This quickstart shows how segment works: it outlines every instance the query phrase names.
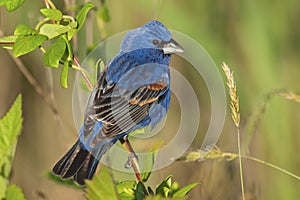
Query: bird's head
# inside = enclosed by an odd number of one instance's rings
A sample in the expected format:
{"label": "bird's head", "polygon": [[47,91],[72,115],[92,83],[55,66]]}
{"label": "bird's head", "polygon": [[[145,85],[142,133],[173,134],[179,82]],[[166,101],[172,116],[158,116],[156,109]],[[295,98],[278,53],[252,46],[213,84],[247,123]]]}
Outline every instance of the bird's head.
{"label": "bird's head", "polygon": [[155,20],[152,21],[136,29],[129,31],[124,38],[121,44],[120,48],[121,52],[127,52],[138,49],[145,48],[152,48],[159,49],[163,50],[164,54],[168,54],[177,53],[183,52],[183,48],[173,39],[171,34],[167,28],[160,22]]}

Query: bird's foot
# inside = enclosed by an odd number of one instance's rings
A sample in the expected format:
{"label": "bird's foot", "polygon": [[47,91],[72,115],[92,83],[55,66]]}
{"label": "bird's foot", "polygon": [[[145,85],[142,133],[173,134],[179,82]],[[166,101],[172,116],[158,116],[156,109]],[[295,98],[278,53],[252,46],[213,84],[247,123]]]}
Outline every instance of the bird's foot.
{"label": "bird's foot", "polygon": [[125,164],[124,167],[127,169],[131,168],[133,164],[131,163],[139,161],[138,160],[138,156],[133,152],[131,152],[128,157],[128,159]]}

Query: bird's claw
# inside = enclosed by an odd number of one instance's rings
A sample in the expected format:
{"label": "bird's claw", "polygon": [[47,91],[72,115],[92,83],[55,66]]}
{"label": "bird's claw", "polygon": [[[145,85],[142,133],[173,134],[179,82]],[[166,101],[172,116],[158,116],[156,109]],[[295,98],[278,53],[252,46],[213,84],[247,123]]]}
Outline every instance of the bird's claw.
{"label": "bird's claw", "polygon": [[131,152],[128,157],[128,159],[125,164],[124,166],[127,170],[128,169],[132,167],[132,163],[134,160],[138,161],[138,157],[135,153]]}

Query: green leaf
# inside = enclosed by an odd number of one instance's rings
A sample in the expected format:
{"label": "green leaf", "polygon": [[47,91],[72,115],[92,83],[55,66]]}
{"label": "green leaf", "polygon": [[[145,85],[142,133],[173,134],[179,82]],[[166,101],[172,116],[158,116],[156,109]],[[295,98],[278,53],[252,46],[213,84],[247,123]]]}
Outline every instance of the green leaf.
{"label": "green leaf", "polygon": [[69,31],[70,29],[71,31],[71,27],[69,26],[65,26],[57,24],[44,24],[40,29],[40,34],[45,35],[50,39],[51,39],[58,36],[63,34]]}
{"label": "green leaf", "polygon": [[78,24],[78,31],[81,28],[84,23],[85,20],[88,13],[91,9],[95,7],[93,3],[89,2],[87,2],[76,16],[75,19],[77,20]]}
{"label": "green leaf", "polygon": [[21,129],[22,125],[22,121],[21,100],[21,94],[20,96],[19,94],[14,103],[8,112],[0,121],[0,161],[4,159],[2,158],[6,156],[9,154],[9,156],[13,156],[14,151],[10,151],[14,148],[11,147],[16,144],[17,138],[19,136]]}
{"label": "green leaf", "polygon": [[68,88],[68,84],[67,82],[68,78],[68,74],[69,62],[68,60],[65,60],[64,65],[62,69],[61,75],[60,78],[60,82],[62,87],[64,88]]}
{"label": "green leaf", "polygon": [[137,185],[135,195],[136,200],[142,200],[144,199],[146,195],[145,193],[146,189],[144,184],[141,182],[140,181]]}
{"label": "green leaf", "polygon": [[55,43],[53,43],[45,53],[42,58],[43,62],[46,66],[53,67],[57,68],[59,66],[59,62],[63,56],[65,52],[66,48],[66,44],[64,39],[62,37],[58,37]]}
{"label": "green leaf", "polygon": [[23,36],[34,35],[38,33],[38,31],[34,29],[29,26],[24,24],[21,24],[17,26],[14,32],[14,35],[17,36]]}
{"label": "green leaf", "polygon": [[89,200],[108,200],[106,199],[113,200],[118,200],[118,199],[114,182],[107,168],[103,166],[99,174],[95,175],[92,181],[88,180],[86,181],[87,189],[87,196]]}
{"label": "green leaf", "polygon": [[160,185],[157,186],[156,189],[155,193],[158,194],[163,195],[161,196],[165,196],[165,192],[164,188],[171,188],[171,181],[172,175],[170,175],[166,177],[160,184]]}
{"label": "green leaf", "polygon": [[109,10],[106,4],[104,4],[100,9],[97,14],[99,18],[103,20],[103,21],[107,23],[110,22],[111,18],[109,12]]}
{"label": "green leaf", "polygon": [[173,196],[173,194],[179,190],[179,186],[178,182],[173,182],[171,186],[171,190],[170,191],[169,196]]}
{"label": "green leaf", "polygon": [[72,29],[76,29],[76,28],[78,24],[76,21],[71,21],[70,20],[69,25]]}
{"label": "green leaf", "polygon": [[24,2],[24,0],[5,0],[7,1],[3,1],[5,2],[5,6],[7,10],[8,11],[10,12],[15,10],[21,6]]}
{"label": "green leaf", "polygon": [[40,8],[40,12],[46,17],[52,20],[59,21],[62,19],[63,15],[61,11],[57,9],[45,8],[41,9]]}
{"label": "green leaf", "polygon": [[13,48],[13,52],[15,57],[19,57],[20,56],[28,53],[34,50],[44,43],[48,38],[44,35],[36,34],[38,35],[24,36],[19,36],[16,40]]}
{"label": "green leaf", "polygon": [[17,140],[18,137],[21,131],[22,125],[22,114],[21,105],[22,101],[21,96],[19,94],[14,103],[10,109],[6,114],[0,121],[0,199],[4,198],[5,193],[8,182],[8,179],[10,175],[12,160],[14,156]]}
{"label": "green leaf", "polygon": [[8,49],[13,49],[13,44],[14,46],[15,40],[16,40],[18,36],[8,36],[0,38],[0,47]]}
{"label": "green leaf", "polygon": [[147,181],[149,178],[151,174],[155,159],[156,153],[158,152],[148,152],[146,158],[144,162],[143,170],[143,174],[142,172],[141,177],[143,182],[147,182]]}
{"label": "green leaf", "polygon": [[191,184],[190,184],[180,189],[172,195],[174,196],[172,197],[182,197],[186,196],[188,192],[189,192],[200,183],[193,183]]}
{"label": "green leaf", "polygon": [[73,60],[73,55],[72,48],[70,42],[64,34],[62,37],[65,41],[67,47],[68,57],[69,60]]}
{"label": "green leaf", "polygon": [[71,29],[68,33],[68,40],[71,40],[74,35],[75,34],[79,31],[84,23],[85,20],[88,13],[94,6],[91,2],[87,2],[89,3],[86,3],[76,16],[75,18],[78,24],[77,28],[75,29]]}
{"label": "green leaf", "polygon": [[22,188],[20,188],[17,186],[13,184],[12,184],[7,188],[6,195],[6,200],[25,200],[25,197],[21,189]]}
{"label": "green leaf", "polygon": [[[130,135],[131,136],[137,135],[138,134],[142,134],[146,133],[144,128],[141,128],[137,129],[131,132]],[[102,69],[101,70],[102,72]]]}
{"label": "green leaf", "polygon": [[12,157],[8,152],[7,156],[4,156],[1,161],[2,165],[1,163],[2,171],[1,169],[1,174],[4,178],[9,179],[11,170],[11,167]]}
{"label": "green leaf", "polygon": [[5,195],[8,183],[8,179],[4,178],[5,177],[0,176],[0,198],[1,200],[5,198],[6,195]]}
{"label": "green leaf", "polygon": [[170,188],[166,187],[161,188],[163,189],[163,195],[166,197],[168,197],[170,192]]}
{"label": "green leaf", "polygon": [[120,193],[124,191],[126,189],[131,189],[135,187],[136,183],[136,181],[131,181],[125,180],[127,181],[122,181],[117,183],[117,192]]}
{"label": "green leaf", "polygon": [[120,199],[125,200],[135,200],[135,194],[134,189],[136,185],[136,181],[122,181],[117,183],[117,191],[120,198]]}
{"label": "green leaf", "polygon": [[155,144],[149,151],[146,156],[143,167],[143,174],[142,172],[141,177],[143,181],[143,182],[147,182],[151,174],[154,164],[156,156],[157,153],[161,146],[162,146],[163,142],[158,142],[160,143]]}

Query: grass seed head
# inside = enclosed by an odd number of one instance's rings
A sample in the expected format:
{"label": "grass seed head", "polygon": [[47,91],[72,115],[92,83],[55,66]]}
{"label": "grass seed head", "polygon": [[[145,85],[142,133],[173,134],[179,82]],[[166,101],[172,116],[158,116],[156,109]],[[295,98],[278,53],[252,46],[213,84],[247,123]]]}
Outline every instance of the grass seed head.
{"label": "grass seed head", "polygon": [[239,103],[239,96],[238,98],[236,83],[234,79],[233,72],[232,73],[230,69],[223,61],[222,66],[223,70],[226,76],[228,89],[229,91],[230,101],[231,115],[232,119],[237,127],[239,127],[240,120]]}

